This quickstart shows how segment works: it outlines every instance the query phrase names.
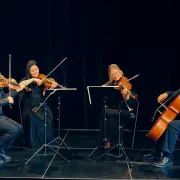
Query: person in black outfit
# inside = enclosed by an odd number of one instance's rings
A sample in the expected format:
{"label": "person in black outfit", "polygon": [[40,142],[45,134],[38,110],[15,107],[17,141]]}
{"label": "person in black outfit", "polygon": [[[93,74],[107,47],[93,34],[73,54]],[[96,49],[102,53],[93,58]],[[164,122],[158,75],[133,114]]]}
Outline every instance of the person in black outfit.
{"label": "person in black outfit", "polygon": [[[149,154],[145,154],[143,157],[144,159],[149,160],[153,160],[153,166],[162,168],[167,166],[171,166],[173,164],[172,155],[174,151],[177,140],[180,134],[180,120],[174,120],[169,123],[167,128],[163,134],[158,140],[156,143],[155,149]],[[162,102],[170,96],[174,94],[176,92],[170,91],[168,91],[158,96],[157,100],[160,104]]]}
{"label": "person in black outfit", "polygon": [[[22,107],[23,105],[22,115],[23,125],[23,129],[25,140],[26,146],[29,148],[36,148],[36,149],[42,146],[45,142],[45,107],[46,109],[46,141],[47,143],[53,140],[54,136],[53,129],[53,116],[49,106],[44,104],[36,113],[35,111],[40,105],[44,100],[44,94],[47,89],[44,85],[42,80],[39,80],[38,83],[31,83],[25,91],[24,90],[20,97]],[[31,60],[27,63],[26,68],[26,74],[24,79],[23,80],[29,81],[33,78],[38,78],[39,74],[39,69],[36,62],[33,60]],[[57,83],[53,83],[51,87],[51,88],[55,88],[57,85]]]}
{"label": "person in black outfit", "polygon": [[[133,122],[135,118],[135,114],[137,105],[137,98],[132,98],[130,95],[131,92],[124,88],[121,93],[118,89],[113,90],[115,91],[113,92],[118,94],[119,101],[122,93],[123,100],[123,104],[115,102],[110,101],[112,102],[108,105],[108,101],[105,109],[103,109],[100,122],[100,140],[102,140],[102,138],[106,138],[107,140],[105,144],[105,148],[108,149],[111,147],[111,144],[116,144],[118,143],[119,125],[119,110],[121,110],[120,117],[120,126],[122,126],[121,131],[121,140],[123,137],[123,128],[127,127],[127,125],[133,124],[130,122]],[[104,84],[104,86],[115,86],[118,82],[118,85],[122,85],[120,81],[124,74],[120,68],[115,64],[111,64],[108,69],[109,80],[111,80]],[[104,116],[106,113],[106,124],[104,127],[105,119],[104,121]]]}
{"label": "person in black outfit", "polygon": [[6,162],[9,162],[11,159],[11,157],[6,155],[4,152],[5,149],[9,149],[20,133],[22,129],[21,125],[7,116],[3,115],[2,107],[8,104],[13,104],[15,96],[25,87],[22,82],[19,87],[16,88],[16,90],[12,90],[12,94],[10,97],[9,93],[7,94],[6,95],[1,87],[0,90],[0,165],[1,165]]}

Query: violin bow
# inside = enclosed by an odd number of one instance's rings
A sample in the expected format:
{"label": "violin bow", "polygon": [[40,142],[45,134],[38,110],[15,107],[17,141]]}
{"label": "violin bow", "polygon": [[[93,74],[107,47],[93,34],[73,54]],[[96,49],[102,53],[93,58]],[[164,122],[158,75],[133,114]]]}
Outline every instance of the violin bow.
{"label": "violin bow", "polygon": [[[12,96],[12,92],[10,80],[11,78],[11,54],[9,54],[9,84],[8,82],[9,90],[9,96],[13,97]],[[13,104],[9,103],[10,109],[12,109],[12,105]]]}
{"label": "violin bow", "polygon": [[139,76],[141,74],[138,74],[134,76],[133,77],[128,79],[126,82],[128,82],[133,79]]}
{"label": "violin bow", "polygon": [[[54,69],[50,71],[50,72],[46,77],[42,79],[44,81],[53,71],[67,59],[67,57],[65,57]],[[37,112],[47,99],[49,96],[55,92],[54,90],[51,94],[50,92],[50,95],[46,98],[43,103],[42,102],[38,108],[37,108],[35,112]]]}
{"label": "violin bow", "polygon": [[56,68],[57,70],[57,67],[61,65],[67,58],[66,56],[59,64],[48,73],[49,74],[45,76],[47,77],[44,77],[43,82],[51,73],[52,75],[52,71],[53,73]]}
{"label": "violin bow", "polygon": [[127,89],[124,85],[124,83],[128,82],[133,79],[139,76],[141,74],[138,74],[134,76],[133,77],[126,80],[122,85],[123,86]]}

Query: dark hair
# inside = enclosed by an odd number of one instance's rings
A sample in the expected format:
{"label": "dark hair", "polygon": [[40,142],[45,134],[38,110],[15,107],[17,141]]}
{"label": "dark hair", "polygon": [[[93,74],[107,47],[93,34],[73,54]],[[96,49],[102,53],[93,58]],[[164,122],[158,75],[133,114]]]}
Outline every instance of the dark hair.
{"label": "dark hair", "polygon": [[27,63],[26,68],[25,80],[26,79],[30,79],[31,78],[30,71],[31,66],[36,65],[37,65],[37,64],[35,60],[31,60]]}

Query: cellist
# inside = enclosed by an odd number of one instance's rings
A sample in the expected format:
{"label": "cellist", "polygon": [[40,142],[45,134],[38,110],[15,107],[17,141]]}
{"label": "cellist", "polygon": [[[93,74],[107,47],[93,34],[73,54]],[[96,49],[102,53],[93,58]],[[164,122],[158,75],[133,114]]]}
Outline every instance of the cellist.
{"label": "cellist", "polygon": [[[180,120],[174,120],[169,123],[167,128],[161,137],[156,142],[155,149],[149,154],[145,154],[142,159],[151,160],[153,161],[153,166],[161,168],[168,166],[170,166],[173,164],[172,155],[174,151],[175,147],[178,137],[180,134]],[[176,92],[170,91],[164,93],[159,95],[157,99],[158,102],[161,103],[169,97],[173,95]]]}

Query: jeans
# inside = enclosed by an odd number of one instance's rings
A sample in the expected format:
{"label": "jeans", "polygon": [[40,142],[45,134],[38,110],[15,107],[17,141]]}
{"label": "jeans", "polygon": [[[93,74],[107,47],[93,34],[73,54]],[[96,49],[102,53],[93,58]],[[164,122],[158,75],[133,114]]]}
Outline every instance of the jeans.
{"label": "jeans", "polygon": [[13,120],[5,116],[1,116],[0,119],[0,135],[1,133],[0,138],[0,151],[5,150],[3,149],[8,149],[16,139],[19,134],[21,133],[22,129],[21,125],[16,122]]}
{"label": "jeans", "polygon": [[168,126],[166,130],[160,138],[156,143],[156,147],[155,150],[156,152],[161,151],[166,152],[172,154],[174,151],[177,140],[180,134],[180,120],[175,120],[171,121],[168,125]]}

